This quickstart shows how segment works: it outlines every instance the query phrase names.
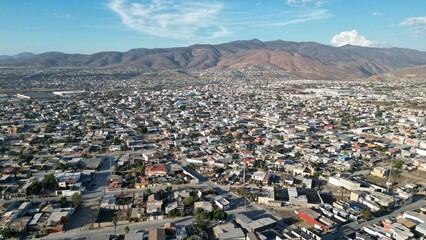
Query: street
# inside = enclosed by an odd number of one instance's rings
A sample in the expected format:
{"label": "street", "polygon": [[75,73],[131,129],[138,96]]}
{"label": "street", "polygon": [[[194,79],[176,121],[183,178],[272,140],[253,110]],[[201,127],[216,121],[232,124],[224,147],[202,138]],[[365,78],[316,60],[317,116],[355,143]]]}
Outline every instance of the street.
{"label": "street", "polygon": [[102,161],[100,168],[96,173],[93,183],[95,187],[93,191],[86,191],[82,193],[82,204],[74,213],[66,224],[65,226],[65,230],[68,230],[84,228],[90,226],[90,224],[94,223],[97,217],[97,211],[99,207],[99,202],[103,196],[106,188],[106,183],[110,175],[110,165],[109,161],[114,159],[107,158]]}
{"label": "street", "polygon": [[[148,231],[151,229],[161,227],[166,223],[173,223],[179,226],[186,226],[190,225],[193,218],[193,216],[188,216],[184,217],[172,218],[162,220],[158,220],[148,221],[122,225],[117,226],[116,230],[117,234],[125,234],[125,229],[124,231],[125,226],[129,226],[129,234],[133,233],[137,230],[143,230]],[[53,233],[41,239],[67,239],[71,240],[72,239],[84,237],[103,236],[107,236],[115,233],[114,227],[107,227],[99,229],[92,230],[84,229],[76,229],[64,232],[58,233]],[[242,207],[232,210],[226,212],[229,214],[246,213],[252,217],[260,215],[264,210],[256,206],[252,205],[248,205],[246,209]]]}
{"label": "street", "polygon": [[[71,220],[66,232],[58,233],[54,233],[43,239],[73,239],[83,237],[89,237],[107,235],[116,233],[119,234],[124,234],[124,230],[125,226],[129,226],[130,234],[137,230],[143,230],[148,231],[151,229],[164,226],[165,223],[174,223],[178,226],[188,226],[193,218],[193,216],[188,216],[181,218],[176,218],[160,220],[147,221],[117,226],[117,230],[112,227],[106,227],[101,229],[89,230],[83,227],[91,223],[97,208],[97,201],[104,195],[105,183],[109,175],[109,165],[104,162],[99,172],[97,172],[96,179],[96,188],[93,192],[88,192],[83,195],[83,205],[70,220]],[[226,212],[230,215],[240,213],[244,213],[252,217],[257,217],[264,214],[272,215],[259,206],[247,203],[247,208],[244,207],[244,199],[236,194],[223,189],[218,185],[200,176],[200,178],[203,182],[196,184],[188,184],[174,185],[172,189],[195,188],[204,188],[208,187],[214,189],[219,194],[226,194],[233,204],[233,209]],[[124,190],[105,191],[105,194],[129,193],[145,191],[147,189],[122,189]],[[163,189],[167,186],[150,187],[153,192]],[[200,175],[194,171],[192,174]]]}
{"label": "street", "polygon": [[376,224],[383,220],[395,217],[406,211],[410,211],[418,209],[426,205],[426,201],[424,200],[419,200],[417,201],[397,209],[391,213],[388,214],[377,218],[372,219],[368,221],[362,223],[352,222],[341,227],[335,232],[337,233],[330,233],[324,236],[323,240],[332,240],[336,239],[340,236],[347,235],[349,235],[360,229],[361,229],[365,226],[373,224]]}

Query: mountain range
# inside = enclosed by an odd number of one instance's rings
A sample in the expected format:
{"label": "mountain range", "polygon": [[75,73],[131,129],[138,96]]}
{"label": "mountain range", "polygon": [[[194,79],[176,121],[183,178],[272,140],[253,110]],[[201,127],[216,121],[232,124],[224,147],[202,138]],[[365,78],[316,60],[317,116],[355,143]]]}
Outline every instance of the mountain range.
{"label": "mountain range", "polygon": [[34,53],[28,52],[24,52],[14,55],[0,55],[0,60],[5,59],[14,59],[30,57],[35,55]]}
{"label": "mountain range", "polygon": [[134,49],[124,52],[107,51],[88,55],[82,54],[69,54],[58,52],[48,52],[34,55],[30,54],[19,57],[0,58],[0,67],[15,68],[103,68],[129,66],[137,66],[154,70],[187,69],[242,69],[253,67],[270,71],[277,71],[292,76],[313,79],[321,79],[364,78],[404,69],[426,69],[421,65],[426,65],[426,52],[400,48],[378,48],[347,45],[339,47],[335,47],[314,42],[293,42],[280,40],[264,42],[253,38],[253,40],[237,41],[215,45],[199,44],[186,47],[148,49],[144,48]]}

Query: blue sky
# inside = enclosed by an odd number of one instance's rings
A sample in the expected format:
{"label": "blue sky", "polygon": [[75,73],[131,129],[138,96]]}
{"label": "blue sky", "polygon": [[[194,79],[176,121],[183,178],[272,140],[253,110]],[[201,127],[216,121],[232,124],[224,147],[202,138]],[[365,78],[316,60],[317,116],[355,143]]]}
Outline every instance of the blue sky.
{"label": "blue sky", "polygon": [[102,51],[126,51],[133,48],[177,47],[201,43],[218,43],[256,38],[265,41],[281,39],[291,41],[312,41],[337,46],[348,44],[375,47],[401,47],[426,51],[426,0],[262,0],[218,0],[214,1],[196,0],[42,0],[0,0],[0,54],[14,54],[26,51],[37,53],[56,51],[71,53],[92,53]]}

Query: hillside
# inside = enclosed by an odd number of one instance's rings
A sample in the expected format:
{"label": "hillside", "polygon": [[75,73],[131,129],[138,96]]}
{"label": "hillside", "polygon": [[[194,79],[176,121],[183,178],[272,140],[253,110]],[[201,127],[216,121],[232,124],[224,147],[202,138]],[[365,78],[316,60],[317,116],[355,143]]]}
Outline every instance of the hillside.
{"label": "hillside", "polygon": [[334,47],[313,42],[292,42],[280,40],[276,41],[264,42],[255,39],[247,41],[237,41],[215,45],[195,45],[179,48],[147,49],[143,48],[130,50],[126,52],[102,52],[89,55],[81,54],[68,54],[57,52],[50,52],[18,58],[0,59],[0,67],[15,68],[102,68],[126,66],[138,66],[155,70],[174,69],[205,69],[212,68],[219,69],[223,68],[238,69],[250,67],[258,67],[266,69],[276,69],[291,76],[295,76],[316,79],[363,78],[386,73],[402,69],[409,69],[417,66],[426,65],[426,52],[397,48],[371,48],[346,45],[341,47]]}

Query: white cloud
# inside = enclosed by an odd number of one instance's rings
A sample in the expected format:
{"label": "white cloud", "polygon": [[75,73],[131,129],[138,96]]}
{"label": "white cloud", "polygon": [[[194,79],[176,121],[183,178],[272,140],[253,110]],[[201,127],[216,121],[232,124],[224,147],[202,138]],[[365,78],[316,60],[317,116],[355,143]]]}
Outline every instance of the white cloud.
{"label": "white cloud", "polygon": [[418,35],[425,35],[426,33],[426,16],[421,16],[423,17],[414,17],[406,18],[405,20],[398,24],[398,26],[401,26],[408,27],[413,34]]}
{"label": "white cloud", "polygon": [[176,39],[183,39],[187,40],[199,37],[210,38],[221,37],[229,34],[229,30],[224,26],[216,25],[219,14],[223,6],[219,3],[199,2],[178,0],[180,1],[162,0],[152,0],[148,3],[140,3],[132,2],[130,3],[126,0],[110,0],[107,6],[120,16],[122,23],[131,28],[154,36]]}
{"label": "white cloud", "polygon": [[218,38],[230,35],[232,33],[228,30],[229,29],[223,26],[219,26],[218,29],[219,30],[216,30],[211,34],[212,38]]}
{"label": "white cloud", "polygon": [[374,46],[376,45],[374,41],[369,40],[363,36],[358,33],[357,30],[350,30],[352,31],[347,31],[341,32],[333,37],[330,41],[330,44],[338,47],[343,46],[348,44],[352,45],[368,47]]}
{"label": "white cloud", "polygon": [[376,11],[372,13],[372,16],[376,17],[380,17],[384,15],[382,12],[381,12]]}
{"label": "white cloud", "polygon": [[230,25],[240,25],[252,27],[283,27],[294,24],[298,24],[308,22],[325,19],[332,17],[328,10],[324,9],[313,9],[303,12],[305,13],[300,13],[289,15],[289,19],[280,19],[258,20],[255,21],[251,20],[249,21],[235,22]]}
{"label": "white cloud", "polygon": [[309,5],[313,5],[317,7],[321,7],[325,2],[325,0],[286,0],[286,3],[291,6],[297,7],[301,7]]}

